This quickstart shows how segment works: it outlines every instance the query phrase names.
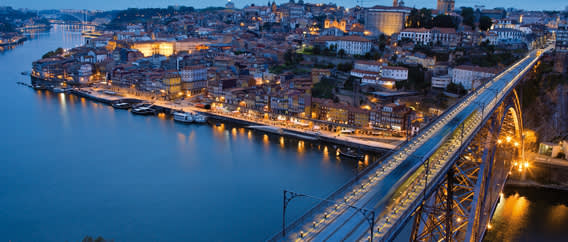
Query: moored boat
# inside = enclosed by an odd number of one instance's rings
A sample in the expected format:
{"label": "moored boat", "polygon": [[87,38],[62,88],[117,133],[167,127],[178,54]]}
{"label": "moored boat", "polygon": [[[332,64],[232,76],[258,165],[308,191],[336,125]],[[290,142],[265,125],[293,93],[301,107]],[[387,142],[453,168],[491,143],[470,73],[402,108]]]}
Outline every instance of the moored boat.
{"label": "moored boat", "polygon": [[57,88],[53,88],[52,91],[55,93],[62,93],[66,91],[62,88],[56,87]]}
{"label": "moored boat", "polygon": [[353,159],[360,160],[364,159],[364,156],[348,148],[345,152],[340,150],[339,152],[339,156],[342,157]]}
{"label": "moored boat", "polygon": [[132,107],[133,106],[129,103],[123,102],[115,102],[117,103],[113,103],[112,106],[117,109],[128,109]]}
{"label": "moored boat", "polygon": [[194,120],[193,115],[189,113],[185,112],[175,112],[173,115],[174,121],[185,123],[192,123]]}
{"label": "moored boat", "polygon": [[134,114],[143,115],[153,115],[155,114],[155,110],[149,106],[141,106],[143,107],[134,108],[130,111]]}
{"label": "moored boat", "polygon": [[199,114],[195,114],[194,117],[194,121],[197,123],[206,123],[207,121],[207,117],[205,115]]}

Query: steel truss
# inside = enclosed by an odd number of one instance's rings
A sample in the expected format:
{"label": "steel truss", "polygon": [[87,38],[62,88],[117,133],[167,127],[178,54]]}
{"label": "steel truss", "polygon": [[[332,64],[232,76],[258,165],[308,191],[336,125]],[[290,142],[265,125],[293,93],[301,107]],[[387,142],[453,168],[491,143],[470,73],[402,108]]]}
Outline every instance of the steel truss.
{"label": "steel truss", "polygon": [[522,124],[518,99],[515,91],[507,100],[497,107],[480,130],[456,159],[453,165],[448,171],[445,178],[437,185],[437,189],[426,197],[422,204],[414,213],[414,221],[411,241],[478,241],[482,239],[498,200],[514,159],[518,158],[522,145]]}

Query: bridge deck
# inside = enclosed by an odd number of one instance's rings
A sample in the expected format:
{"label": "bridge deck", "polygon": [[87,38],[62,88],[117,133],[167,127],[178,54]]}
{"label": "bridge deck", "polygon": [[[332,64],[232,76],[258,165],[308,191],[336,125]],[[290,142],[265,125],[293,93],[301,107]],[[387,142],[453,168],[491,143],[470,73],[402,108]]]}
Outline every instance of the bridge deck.
{"label": "bridge deck", "polygon": [[[475,135],[475,130],[480,127],[493,110],[511,91],[518,81],[536,62],[540,58],[542,51],[533,51],[524,58],[466,97],[459,103],[448,110],[434,123],[388,158],[383,163],[372,170],[349,189],[339,198],[335,200],[336,204],[327,206],[311,217],[309,221],[293,228],[288,228],[287,238],[276,237],[272,240],[301,240],[314,241],[361,240],[369,237],[369,224],[366,219],[365,215],[347,205],[368,209],[375,212],[375,224],[373,238],[381,240],[389,239],[419,205],[424,193],[425,189],[430,189],[427,185],[443,176],[449,168],[455,154],[461,146],[463,141]],[[425,166],[428,159],[429,171],[427,177]]]}

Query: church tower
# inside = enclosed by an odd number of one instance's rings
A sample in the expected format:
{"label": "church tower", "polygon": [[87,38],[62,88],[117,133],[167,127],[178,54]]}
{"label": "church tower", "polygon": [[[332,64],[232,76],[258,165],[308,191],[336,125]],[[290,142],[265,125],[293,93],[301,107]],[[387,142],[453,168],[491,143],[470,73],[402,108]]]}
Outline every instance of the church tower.
{"label": "church tower", "polygon": [[446,14],[450,13],[454,11],[455,1],[453,0],[437,0],[437,10],[439,14]]}

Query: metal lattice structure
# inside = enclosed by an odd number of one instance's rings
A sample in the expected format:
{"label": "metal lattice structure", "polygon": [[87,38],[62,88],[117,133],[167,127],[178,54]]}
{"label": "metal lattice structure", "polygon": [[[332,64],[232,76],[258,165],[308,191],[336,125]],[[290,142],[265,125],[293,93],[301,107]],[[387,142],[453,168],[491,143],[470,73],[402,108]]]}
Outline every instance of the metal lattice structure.
{"label": "metal lattice structure", "polygon": [[448,171],[444,180],[437,184],[437,188],[432,194],[428,194],[422,204],[416,211],[411,240],[416,241],[480,241],[483,237],[485,231],[498,200],[501,190],[514,162],[522,156],[522,123],[519,102],[515,91],[495,111],[459,155],[452,167]]}

